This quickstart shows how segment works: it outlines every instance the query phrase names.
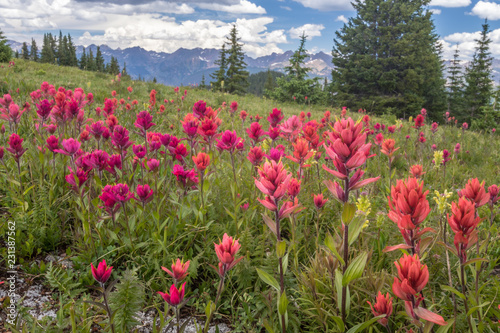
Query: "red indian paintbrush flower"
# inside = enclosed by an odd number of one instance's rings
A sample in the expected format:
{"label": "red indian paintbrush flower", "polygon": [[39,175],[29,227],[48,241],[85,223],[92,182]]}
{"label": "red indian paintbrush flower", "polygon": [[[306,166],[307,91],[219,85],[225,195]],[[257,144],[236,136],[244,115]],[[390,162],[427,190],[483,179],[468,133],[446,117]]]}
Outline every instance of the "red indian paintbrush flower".
{"label": "red indian paintbrush flower", "polygon": [[36,111],[39,117],[42,122],[46,122],[48,119],[53,106],[48,100],[45,99],[41,101],[40,104],[36,104],[37,109]]}
{"label": "red indian paintbrush flower", "polygon": [[129,131],[124,127],[120,125],[117,125],[112,132],[112,135],[111,142],[116,149],[117,150],[122,153],[126,151],[127,148],[133,144],[133,142],[129,140]]}
{"label": "red indian paintbrush flower", "polygon": [[460,198],[458,204],[452,201],[451,216],[447,214],[448,223],[455,234],[454,242],[457,249],[458,256],[461,258],[462,262],[466,262],[466,250],[476,242],[477,240],[475,229],[481,221],[480,217],[476,217],[476,208],[474,203],[462,197]]}
{"label": "red indian paintbrush flower", "polygon": [[413,177],[417,179],[419,179],[426,173],[422,171],[424,170],[423,169],[422,165],[412,165],[410,168],[410,172]]}
{"label": "red indian paintbrush flower", "polygon": [[410,317],[416,320],[423,319],[443,326],[447,324],[441,316],[419,306],[423,299],[423,297],[420,293],[428,282],[429,278],[429,274],[427,266],[422,264],[417,254],[411,256],[406,254],[395,263],[398,273],[398,278],[395,277],[392,287],[393,293],[399,298],[405,301],[405,310]]}
{"label": "red indian paintbrush flower", "polygon": [[476,208],[480,207],[487,203],[490,199],[490,195],[485,191],[484,182],[480,183],[477,178],[473,179],[469,179],[464,189],[463,189],[458,193],[461,198],[462,196],[470,200],[476,204]]}
{"label": "red indian paintbrush flower", "polygon": [[241,246],[238,240],[232,238],[225,233],[222,240],[219,244],[214,243],[215,251],[220,262],[218,270],[216,269],[221,278],[232,268],[239,262],[243,259],[243,256],[235,260],[235,256]]}
{"label": "red indian paintbrush flower", "polygon": [[119,183],[119,184],[114,185],[112,189],[115,197],[117,201],[123,204],[123,203],[129,201],[132,197],[133,199],[133,192],[130,191],[128,185]]}
{"label": "red indian paintbrush flower", "polygon": [[319,194],[315,195],[313,193],[313,198],[316,209],[318,210],[322,209],[324,205],[325,205],[327,201],[328,203],[328,199],[325,199],[323,196],[323,194]]}
{"label": "red indian paintbrush flower", "polygon": [[301,186],[301,181],[298,180],[292,177],[289,183],[287,192],[289,196],[293,199],[299,195]]}
{"label": "red indian paintbrush flower", "polygon": [[102,193],[99,197],[103,202],[104,206],[99,208],[104,208],[112,217],[118,211],[119,207],[118,204],[117,206],[118,201],[115,194],[113,190],[113,186],[111,185],[107,185],[102,189]]}
{"label": "red indian paintbrush flower", "polygon": [[104,170],[108,166],[108,162],[109,156],[105,151],[100,150],[96,150],[90,154],[90,158],[87,160],[90,167],[91,167],[100,171]]}
{"label": "red indian paintbrush flower", "polygon": [[247,159],[253,164],[251,165],[257,166],[261,163],[264,157],[264,153],[265,154],[261,147],[257,146],[250,149],[248,154]]}
{"label": "red indian paintbrush flower", "polygon": [[379,290],[374,306],[371,302],[367,301],[371,308],[372,312],[375,317],[382,315],[386,315],[387,316],[378,320],[381,325],[386,326],[388,325],[389,318],[392,313],[393,309],[392,303],[393,299],[388,293],[384,296]]}
{"label": "red indian paintbrush flower", "polygon": [[392,160],[393,154],[400,148],[395,148],[395,140],[393,139],[386,139],[382,144],[381,152],[386,155]]}
{"label": "red indian paintbrush flower", "polygon": [[423,115],[419,115],[414,119],[415,125],[411,127],[414,127],[412,128],[420,129],[424,124],[425,119]]}
{"label": "red indian paintbrush flower", "polygon": [[105,260],[103,260],[103,261],[99,263],[97,269],[94,267],[92,263],[91,264],[91,269],[94,279],[100,283],[104,284],[109,278],[112,272],[112,266],[108,267]]}
{"label": "red indian paintbrush flower", "polygon": [[167,294],[160,291],[156,292],[161,295],[164,300],[171,306],[177,307],[180,303],[181,304],[184,299],[185,291],[185,286],[186,282],[184,282],[179,290],[174,284],[171,285],[170,290],[170,295],[167,291]]}
{"label": "red indian paintbrush flower", "polygon": [[146,147],[142,145],[133,145],[133,153],[140,159],[144,158],[146,156],[147,152]]}
{"label": "red indian paintbrush flower", "polygon": [[[266,161],[262,167],[258,169],[258,171],[260,178],[255,180],[255,184],[259,190],[261,190],[264,195],[272,197],[273,201],[277,201],[281,199],[286,193],[291,176],[286,170],[281,162],[277,163],[274,161]],[[268,208],[269,208],[260,198],[259,200],[262,204]],[[276,207],[273,208],[276,210]]]}
{"label": "red indian paintbrush flower", "polygon": [[158,171],[160,164],[158,160],[156,159],[151,159],[147,161],[147,165],[150,172],[154,172]]}
{"label": "red indian paintbrush flower", "polygon": [[397,224],[401,228],[411,230],[416,228],[427,216],[430,212],[429,201],[425,198],[429,191],[424,192],[423,185],[423,181],[420,182],[415,178],[410,177],[406,180],[398,180],[397,184],[391,188],[391,197],[388,198],[391,211],[388,215],[391,220]]}
{"label": "red indian paintbrush flower", "polygon": [[272,127],[277,127],[278,125],[284,117],[281,111],[281,109],[274,108],[269,115],[267,119]]}
{"label": "red indian paintbrush flower", "polygon": [[287,159],[288,158],[294,162],[299,164],[301,168],[309,167],[311,165],[305,164],[304,164],[306,160],[314,156],[314,152],[310,151],[309,149],[309,145],[307,140],[303,138],[299,138],[292,145],[294,147],[293,156],[287,156]]}
{"label": "red indian paintbrush flower", "polygon": [[499,193],[499,187],[496,185],[494,184],[489,187],[488,188],[488,192],[490,195],[490,200],[489,198],[490,204],[490,205],[494,205],[499,199],[498,195]]}
{"label": "red indian paintbrush flower", "polygon": [[178,258],[176,262],[172,261],[171,270],[167,269],[167,268],[162,266],[161,268],[166,272],[174,279],[176,283],[181,281],[188,275],[187,271],[189,267],[190,261],[188,261],[185,263]]}
{"label": "red indian paintbrush flower", "polygon": [[13,156],[16,161],[19,162],[19,160],[22,156],[27,150],[26,148],[23,148],[23,143],[24,139],[21,138],[18,134],[14,133],[12,133],[8,141],[9,147],[5,149],[10,152]]}
{"label": "red indian paintbrush flower", "polygon": [[192,156],[192,159],[195,164],[196,167],[199,172],[202,172],[209,166],[210,162],[210,157],[208,154],[201,152],[197,155],[196,156]]}
{"label": "red indian paintbrush flower", "polygon": [[202,122],[198,128],[198,133],[203,139],[203,141],[211,146],[214,139],[220,136],[222,134],[218,134],[218,125],[216,121],[210,118],[205,118]]}
{"label": "red indian paintbrush flower", "polygon": [[252,146],[254,146],[260,142],[264,140],[264,136],[266,135],[266,132],[262,130],[262,126],[257,122],[253,122],[250,126],[246,131],[249,137],[252,141]]}

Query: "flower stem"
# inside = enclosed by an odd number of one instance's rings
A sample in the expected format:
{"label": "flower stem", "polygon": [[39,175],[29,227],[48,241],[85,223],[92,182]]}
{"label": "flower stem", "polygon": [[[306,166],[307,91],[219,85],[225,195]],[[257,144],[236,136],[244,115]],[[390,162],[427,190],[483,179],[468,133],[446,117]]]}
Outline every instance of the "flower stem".
{"label": "flower stem", "polygon": [[[282,257],[278,257],[279,262],[280,284],[280,293],[279,297],[281,298],[281,295],[285,292],[284,287],[284,273],[283,268]],[[281,243],[280,228],[279,209],[276,209],[275,214],[276,231],[277,241]],[[286,333],[285,318],[285,314],[281,315],[281,321],[282,333]],[[276,207],[278,207],[278,203],[276,199]]]}
{"label": "flower stem", "polygon": [[467,293],[465,279],[465,273],[464,275],[465,268],[462,262],[460,266],[461,272],[460,270],[461,277],[462,289],[462,293],[463,293],[465,297],[464,302],[465,312],[467,319],[470,332],[473,333],[472,323],[471,322],[470,317],[468,314],[469,310],[468,308],[467,297]]}
{"label": "flower stem", "polygon": [[112,322],[112,313],[109,307],[107,299],[105,287],[104,283],[100,283],[103,290],[104,303],[106,308],[107,313],[109,317],[110,324],[112,333],[115,333],[114,325]]}

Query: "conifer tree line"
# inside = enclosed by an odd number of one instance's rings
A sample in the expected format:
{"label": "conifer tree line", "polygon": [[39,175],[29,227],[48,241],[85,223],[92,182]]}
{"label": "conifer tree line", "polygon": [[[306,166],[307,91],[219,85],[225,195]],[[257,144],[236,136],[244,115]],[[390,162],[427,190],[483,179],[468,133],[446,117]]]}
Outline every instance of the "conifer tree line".
{"label": "conifer tree line", "polygon": [[[97,46],[95,56],[91,48],[86,49],[84,48],[79,60],[76,56],[76,48],[70,34],[64,35],[60,32],[58,38],[51,33],[44,34],[41,50],[38,47],[36,42],[33,38],[29,47],[27,42],[24,42],[19,53],[17,51],[14,57],[44,63],[57,64],[55,65],[78,67],[83,70],[93,71],[117,75],[120,71],[120,66],[117,59],[112,56],[109,63],[106,64],[99,46]],[[125,64],[121,75],[127,75]]]}

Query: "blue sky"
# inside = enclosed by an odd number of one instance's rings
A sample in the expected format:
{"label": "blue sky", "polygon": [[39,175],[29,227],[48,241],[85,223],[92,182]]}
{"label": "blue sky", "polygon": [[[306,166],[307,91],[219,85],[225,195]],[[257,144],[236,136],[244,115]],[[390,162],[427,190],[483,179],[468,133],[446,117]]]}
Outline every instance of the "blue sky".
{"label": "blue sky", "polygon": [[[237,25],[246,54],[254,57],[296,49],[298,45],[298,37],[304,30],[309,37],[306,46],[309,51],[331,52],[336,31],[355,13],[348,0],[192,0],[186,1],[164,0],[114,0],[110,1],[78,0],[0,0],[0,28],[8,38],[21,42],[30,41],[33,36],[40,44],[44,32],[58,33],[60,29],[65,34],[69,32],[78,45],[106,44],[113,48],[139,46],[149,50],[172,52],[180,47],[189,48],[219,48],[233,23]],[[444,46],[445,58],[450,58],[457,42],[464,60],[472,56],[477,36],[486,17],[489,21],[492,41],[491,50],[493,55],[500,60],[500,0],[432,0],[428,10],[433,10],[436,29]]]}

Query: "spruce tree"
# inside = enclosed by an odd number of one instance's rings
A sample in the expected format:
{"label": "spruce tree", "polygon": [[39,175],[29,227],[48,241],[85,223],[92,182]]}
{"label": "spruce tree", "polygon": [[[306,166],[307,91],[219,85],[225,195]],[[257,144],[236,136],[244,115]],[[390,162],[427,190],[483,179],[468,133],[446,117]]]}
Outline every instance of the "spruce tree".
{"label": "spruce tree", "polygon": [[52,46],[52,38],[50,34],[44,34],[43,42],[42,47],[40,61],[43,63],[54,63],[55,57]]}
{"label": "spruce tree", "polygon": [[83,47],[82,54],[79,63],[79,68],[83,70],[87,70],[87,57],[85,47]]}
{"label": "spruce tree", "polygon": [[78,60],[76,54],[76,49],[75,45],[74,45],[71,37],[69,33],[67,39],[68,40],[67,44],[68,54],[68,58],[69,58],[68,62],[69,66],[79,67],[78,66]]}
{"label": "spruce tree", "polygon": [[212,72],[211,77],[214,81],[211,82],[215,90],[223,90],[223,82],[225,82],[226,78],[227,65],[226,54],[226,49],[225,44],[224,42],[220,51],[219,59],[215,61],[215,65],[219,65],[219,69],[213,73]]}
{"label": "spruce tree", "polygon": [[111,58],[107,72],[111,74],[116,75],[120,73],[120,69],[119,67],[118,60],[112,56],[111,57]]}
{"label": "spruce tree", "polygon": [[454,54],[454,58],[448,70],[449,76],[448,104],[448,111],[452,112],[454,116],[461,120],[465,120],[463,115],[464,109],[464,84],[463,79],[462,68],[460,65],[458,43]]}
{"label": "spruce tree", "polygon": [[22,59],[27,60],[31,59],[30,58],[30,56],[27,44],[26,42],[23,42],[21,50]]}
{"label": "spruce tree", "polygon": [[124,62],[123,68],[121,72],[122,76],[122,78],[125,78],[130,79],[130,76],[127,71],[126,67],[126,63]]}
{"label": "spruce tree", "polygon": [[87,59],[87,70],[91,71],[95,71],[97,70],[96,63],[95,59],[93,55],[92,49],[89,46],[89,53]]}
{"label": "spruce tree", "polygon": [[206,84],[205,80],[205,76],[203,72],[201,80],[200,85],[199,87],[203,89],[205,89]]}
{"label": "spruce tree", "polygon": [[104,59],[100,50],[100,48],[98,45],[97,47],[95,61],[96,67],[96,71],[103,72],[105,72],[105,66]]}
{"label": "spruce tree", "polygon": [[275,88],[275,80],[274,80],[270,70],[268,67],[267,71],[266,80],[264,87],[264,89],[270,92]]}
{"label": "spruce tree", "polygon": [[227,51],[227,68],[225,84],[225,88],[227,92],[235,94],[244,94],[245,90],[248,85],[248,78],[249,74],[246,70],[246,64],[244,61],[244,54],[242,50],[242,44],[238,43],[240,39],[237,34],[237,30],[234,24],[226,43],[229,47]]}
{"label": "spruce tree", "polygon": [[305,61],[308,56],[305,46],[307,38],[304,32],[301,37],[299,47],[289,59],[290,65],[285,67],[286,76],[277,78],[276,83],[277,87],[272,91],[265,90],[265,94],[279,101],[291,101],[295,97],[296,100],[305,102],[306,95],[309,103],[315,103],[320,102],[324,100],[322,91],[318,84],[318,78],[308,78],[308,74],[310,68],[305,67]]}
{"label": "spruce tree", "polygon": [[30,59],[33,61],[37,62],[39,59],[38,52],[38,48],[35,40],[32,37],[32,40],[30,52]]}
{"label": "spruce tree", "polygon": [[0,31],[0,63],[5,62],[9,62],[12,56],[12,50],[7,44],[7,40],[2,31],[1,29]]}
{"label": "spruce tree", "polygon": [[446,107],[446,99],[443,75],[443,64],[440,57],[442,51],[435,30],[431,12],[427,10],[430,0],[397,1],[391,0],[354,0],[352,4],[357,13],[341,30],[337,31],[332,54],[335,68],[332,72],[332,76],[337,102],[353,109],[363,108],[376,113],[392,112],[398,116],[412,115],[423,107],[427,109],[431,117],[438,119]]}
{"label": "spruce tree", "polygon": [[491,69],[493,59],[489,50],[489,45],[492,41],[489,37],[489,25],[485,19],[485,22],[482,26],[483,30],[482,30],[480,38],[475,40],[477,44],[474,56],[471,64],[467,67],[465,75],[466,88],[465,89],[465,98],[467,102],[467,110],[469,115],[468,120],[470,124],[475,117],[480,117],[479,113],[481,108],[489,105],[493,87],[493,83]]}

